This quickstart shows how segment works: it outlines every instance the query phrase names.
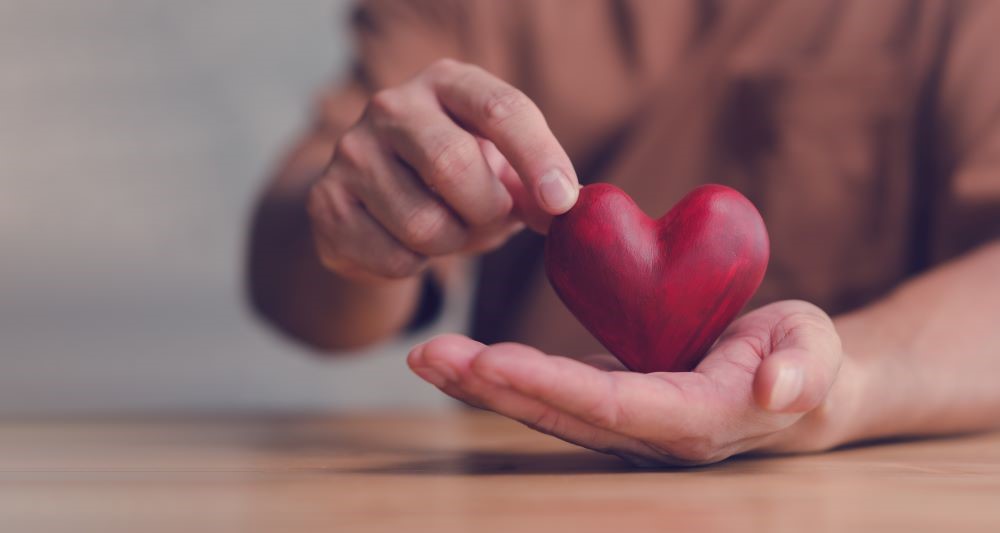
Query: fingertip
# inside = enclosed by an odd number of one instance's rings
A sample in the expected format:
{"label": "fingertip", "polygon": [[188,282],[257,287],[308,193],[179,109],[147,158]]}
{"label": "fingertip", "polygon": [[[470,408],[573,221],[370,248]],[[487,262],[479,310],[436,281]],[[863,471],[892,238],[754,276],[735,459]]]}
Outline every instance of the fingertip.
{"label": "fingertip", "polygon": [[422,345],[415,356],[419,360],[420,366],[432,368],[446,377],[449,381],[456,381],[474,356],[483,349],[483,344],[461,335],[453,334],[444,334],[431,339]]}
{"label": "fingertip", "polygon": [[433,337],[412,347],[406,361],[420,364],[426,362],[426,354],[429,352],[436,352],[449,349],[456,344],[460,346],[466,341],[475,342],[459,334],[445,333]]}
{"label": "fingertip", "polygon": [[796,365],[785,362],[779,362],[779,364],[772,365],[768,374],[769,380],[769,386],[765,387],[760,399],[765,409],[776,412],[792,411],[802,393],[804,382],[804,371]]}
{"label": "fingertip", "polygon": [[788,351],[774,354],[763,361],[755,377],[754,384],[754,394],[756,402],[763,408],[771,412],[800,413],[809,411],[819,406],[825,397],[834,378],[816,358],[799,351]]}
{"label": "fingertip", "polygon": [[546,213],[553,215],[562,215],[574,206],[579,196],[579,185],[576,179],[569,176],[563,169],[553,168],[544,174],[539,180],[537,186],[537,193],[539,204]]}
{"label": "fingertip", "polygon": [[412,369],[416,367],[423,366],[425,365],[423,355],[426,343],[419,343],[411,348],[406,358],[407,365]]}

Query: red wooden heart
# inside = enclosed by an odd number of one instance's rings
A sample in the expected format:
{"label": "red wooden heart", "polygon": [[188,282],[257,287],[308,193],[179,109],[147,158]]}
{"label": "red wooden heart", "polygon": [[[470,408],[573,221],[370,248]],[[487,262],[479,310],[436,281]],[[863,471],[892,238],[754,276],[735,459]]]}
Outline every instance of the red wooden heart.
{"label": "red wooden heart", "polygon": [[584,186],[575,207],[552,221],[545,247],[545,265],[548,278],[567,307],[597,339],[632,371],[691,371],[754,293],[763,279],[769,256],[769,241],[762,218],[751,202],[735,190],[719,185],[704,185],[693,190],[660,219],[654,220],[645,215],[624,191],[604,183]]}

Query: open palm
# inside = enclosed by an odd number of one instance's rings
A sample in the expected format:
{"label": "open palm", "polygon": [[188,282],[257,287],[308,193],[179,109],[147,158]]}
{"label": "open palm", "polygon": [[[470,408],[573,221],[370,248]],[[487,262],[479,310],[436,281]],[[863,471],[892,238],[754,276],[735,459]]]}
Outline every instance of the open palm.
{"label": "open palm", "polygon": [[809,451],[827,446],[825,431],[827,395],[838,375],[843,358],[840,340],[829,317],[817,307],[802,301],[782,301],[757,309],[733,322],[693,372],[630,373],[611,355],[596,355],[580,361],[546,354],[525,345],[507,343],[487,346],[459,335],[443,335],[413,348],[407,360],[414,372],[449,395],[467,403],[513,418],[535,429],[594,450],[615,454],[637,465],[706,464],[748,451]]}

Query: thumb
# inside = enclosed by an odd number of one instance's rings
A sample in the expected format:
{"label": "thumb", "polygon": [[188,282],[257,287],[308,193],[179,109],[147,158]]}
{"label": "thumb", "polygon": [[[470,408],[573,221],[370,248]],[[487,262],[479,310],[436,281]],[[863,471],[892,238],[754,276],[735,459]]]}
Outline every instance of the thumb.
{"label": "thumb", "polygon": [[772,338],[781,339],[770,354],[764,358],[755,375],[753,388],[755,400],[762,408],[772,412],[803,413],[814,409],[821,405],[836,378],[843,356],[840,340],[829,318],[820,312],[819,317],[810,312],[800,320],[786,318],[778,324],[794,324],[781,331],[772,332]]}

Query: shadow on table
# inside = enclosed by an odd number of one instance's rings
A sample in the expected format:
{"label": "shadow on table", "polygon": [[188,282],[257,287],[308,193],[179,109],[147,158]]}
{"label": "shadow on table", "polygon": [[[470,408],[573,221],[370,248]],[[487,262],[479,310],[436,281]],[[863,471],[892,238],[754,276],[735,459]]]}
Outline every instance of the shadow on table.
{"label": "shadow on table", "polygon": [[637,470],[620,459],[584,450],[576,451],[540,453],[524,452],[496,452],[476,451],[453,453],[438,457],[430,457],[423,459],[402,461],[392,464],[350,470],[351,473],[382,474],[446,475],[450,474],[465,475],[515,475],[580,474],[621,473]]}
{"label": "shadow on table", "polygon": [[402,460],[388,464],[345,470],[346,473],[365,474],[412,475],[548,475],[646,473],[654,472],[674,474],[695,473],[712,476],[729,476],[752,475],[775,470],[776,464],[787,465],[789,460],[816,455],[823,455],[832,459],[866,448],[921,441],[925,439],[897,439],[880,440],[838,448],[821,454],[811,454],[784,456],[746,455],[733,457],[718,463],[700,466],[661,466],[653,468],[636,467],[616,457],[582,449],[562,452],[506,452],[481,450],[437,452],[428,449],[408,452],[426,454],[425,458]]}
{"label": "shadow on table", "polygon": [[698,472],[710,472],[736,474],[759,470],[767,458],[735,458],[711,465],[645,468],[633,466],[619,458],[585,450],[539,453],[535,452],[515,452],[471,451],[417,460],[407,460],[391,464],[346,470],[347,473],[363,474],[414,475],[548,475],[646,473],[654,472],[679,474]]}
{"label": "shadow on table", "polygon": [[306,453],[385,457],[373,466],[338,468],[330,469],[340,473],[384,475],[506,475],[607,474],[661,472],[678,473],[705,471],[736,473],[757,469],[763,458],[748,459],[736,458],[712,465],[693,467],[670,467],[642,468],[634,466],[617,457],[583,449],[560,451],[507,451],[480,449],[457,450],[431,445],[387,439],[362,432],[324,432],[308,428],[304,431],[296,431],[294,427],[286,427],[279,431],[269,431],[257,446],[286,453]]}

